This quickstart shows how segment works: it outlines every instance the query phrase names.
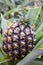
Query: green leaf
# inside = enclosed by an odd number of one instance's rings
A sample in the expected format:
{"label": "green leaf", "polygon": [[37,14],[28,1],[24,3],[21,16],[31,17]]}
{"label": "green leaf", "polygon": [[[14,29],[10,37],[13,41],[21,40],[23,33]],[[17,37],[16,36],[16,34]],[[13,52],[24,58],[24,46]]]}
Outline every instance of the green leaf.
{"label": "green leaf", "polygon": [[2,35],[0,33],[0,49],[2,46]]}
{"label": "green leaf", "polygon": [[[23,7],[28,5],[29,4],[29,0],[24,0],[24,2],[22,4]],[[21,0],[21,1],[22,1],[23,0]]]}
{"label": "green leaf", "polygon": [[4,55],[1,51],[0,49],[0,64],[10,61],[12,59],[8,56],[6,55],[8,54]]}
{"label": "green leaf", "polygon": [[[35,10],[37,11],[35,13],[33,12],[33,16],[32,17],[34,17],[32,21],[32,26],[34,26],[35,23],[36,23],[41,10],[41,7],[37,7]],[[35,15],[34,15],[35,14]]]}
{"label": "green leaf", "polygon": [[30,65],[43,65],[43,61],[40,61],[36,60],[32,62],[31,61]]}
{"label": "green leaf", "polygon": [[0,50],[0,58],[4,57],[3,56],[3,55]]}
{"label": "green leaf", "polygon": [[23,59],[18,63],[16,64],[19,65],[27,65],[35,59],[40,55],[43,54],[43,49],[37,49],[35,50],[34,50]]}
{"label": "green leaf", "polygon": [[7,64],[5,63],[11,60],[11,59],[8,55],[7,57],[7,53],[6,55],[2,49],[1,47],[0,52],[0,64],[4,63]]}
{"label": "green leaf", "polygon": [[1,65],[11,65],[11,62],[10,61],[6,61],[8,62],[1,63]]}
{"label": "green leaf", "polygon": [[0,49],[0,64],[2,64],[3,63],[11,60],[8,56],[3,54]]}
{"label": "green leaf", "polygon": [[8,18],[8,22],[13,22],[14,20],[14,18],[10,18],[9,20]]}
{"label": "green leaf", "polygon": [[42,23],[38,29],[37,28],[36,33],[40,32],[43,28],[43,21]]}
{"label": "green leaf", "polygon": [[38,47],[39,48],[43,48],[43,43]]}
{"label": "green leaf", "polygon": [[43,21],[40,16],[38,19],[37,25],[38,24],[35,30],[36,32],[38,28],[39,28]]}
{"label": "green leaf", "polygon": [[[12,13],[12,12],[19,11],[22,9],[21,7],[17,8],[19,7],[15,8],[14,8],[7,12],[3,15],[5,17]],[[1,16],[0,19],[1,21]]]}
{"label": "green leaf", "polygon": [[34,48],[35,49],[39,48],[43,48],[43,46],[40,47],[41,44],[42,46],[43,42],[43,38],[40,40],[39,41]]}
{"label": "green leaf", "polygon": [[38,41],[42,38],[43,38],[43,31],[41,31],[37,33],[36,36],[36,40],[35,44],[37,44]]}
{"label": "green leaf", "polygon": [[5,4],[7,2],[4,0],[0,0],[2,1],[0,2]]}
{"label": "green leaf", "polygon": [[2,46],[2,41],[0,41],[0,49]]}
{"label": "green leaf", "polygon": [[1,17],[1,26],[4,33],[7,29],[8,27],[7,22],[6,18],[5,20],[2,14]]}
{"label": "green leaf", "polygon": [[41,9],[40,5],[39,7],[33,8],[29,7],[31,8],[28,7],[28,10],[30,10],[28,15],[28,11],[27,13],[27,18],[30,18],[31,25],[34,26],[35,22],[36,23],[41,10]]}
{"label": "green leaf", "polygon": [[3,57],[1,58],[0,59],[0,64],[11,60],[11,58],[5,57],[7,58]]}
{"label": "green leaf", "polygon": [[[16,10],[16,8],[14,9],[14,8],[4,14],[3,16],[6,17],[4,16],[8,16],[8,15]],[[0,18],[1,20],[1,16]]]}
{"label": "green leaf", "polygon": [[15,0],[11,0],[11,4],[13,8],[17,5],[15,5]]}
{"label": "green leaf", "polygon": [[[29,14],[27,13],[28,18],[30,18],[30,22],[32,22],[35,16],[35,15],[37,8],[31,8],[30,6],[29,10],[30,10]],[[33,15],[33,13],[34,13],[34,14]]]}
{"label": "green leaf", "polygon": [[7,56],[7,55],[3,50],[1,46],[0,50],[3,55],[3,56]]}
{"label": "green leaf", "polygon": [[9,65],[9,63],[7,62],[3,63],[0,65]]}

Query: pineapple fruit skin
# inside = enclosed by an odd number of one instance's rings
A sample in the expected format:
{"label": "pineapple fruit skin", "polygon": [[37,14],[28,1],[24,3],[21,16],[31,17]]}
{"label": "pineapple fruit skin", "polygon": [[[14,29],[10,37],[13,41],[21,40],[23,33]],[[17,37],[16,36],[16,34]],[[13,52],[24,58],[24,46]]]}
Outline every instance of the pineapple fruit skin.
{"label": "pineapple fruit skin", "polygon": [[13,57],[19,59],[23,58],[24,57],[29,53],[31,52],[34,47],[34,44],[33,44],[35,40],[35,33],[32,28],[33,27],[28,26],[30,25],[19,24],[19,22],[13,22],[11,26],[10,26],[5,34],[4,33],[3,43],[2,47],[5,53],[9,55],[7,56]]}

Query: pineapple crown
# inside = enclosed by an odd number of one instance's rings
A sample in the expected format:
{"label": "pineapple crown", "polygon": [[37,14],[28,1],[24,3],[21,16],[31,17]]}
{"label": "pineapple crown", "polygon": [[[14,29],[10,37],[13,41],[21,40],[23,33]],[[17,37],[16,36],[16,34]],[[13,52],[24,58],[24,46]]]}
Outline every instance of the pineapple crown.
{"label": "pineapple crown", "polygon": [[[15,12],[15,15],[14,15],[16,17],[16,21],[18,21],[20,23],[21,22],[21,24],[30,25],[30,19],[27,17],[26,13],[24,12],[21,13],[21,12]],[[15,15],[16,15],[16,16]]]}

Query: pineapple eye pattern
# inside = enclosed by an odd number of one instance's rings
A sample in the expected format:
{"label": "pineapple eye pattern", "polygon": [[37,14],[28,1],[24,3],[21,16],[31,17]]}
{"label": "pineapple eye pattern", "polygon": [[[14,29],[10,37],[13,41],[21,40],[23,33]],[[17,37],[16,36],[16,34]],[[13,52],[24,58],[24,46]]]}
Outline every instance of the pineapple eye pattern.
{"label": "pineapple eye pattern", "polygon": [[13,22],[11,26],[8,28],[7,33],[6,32],[3,39],[3,43],[2,47],[5,53],[6,52],[11,58],[13,56],[15,58],[20,59],[24,57],[30,52],[31,52],[34,47],[34,41],[36,40],[35,37],[35,33],[31,27],[31,26],[23,24],[19,24],[19,22]]}

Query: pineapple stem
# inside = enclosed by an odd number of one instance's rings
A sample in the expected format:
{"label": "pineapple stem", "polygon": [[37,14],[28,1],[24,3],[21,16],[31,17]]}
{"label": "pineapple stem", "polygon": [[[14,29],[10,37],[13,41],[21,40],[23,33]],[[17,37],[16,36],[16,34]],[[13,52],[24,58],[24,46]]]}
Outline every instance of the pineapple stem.
{"label": "pineapple stem", "polygon": [[11,65],[14,65],[14,58],[12,56]]}

